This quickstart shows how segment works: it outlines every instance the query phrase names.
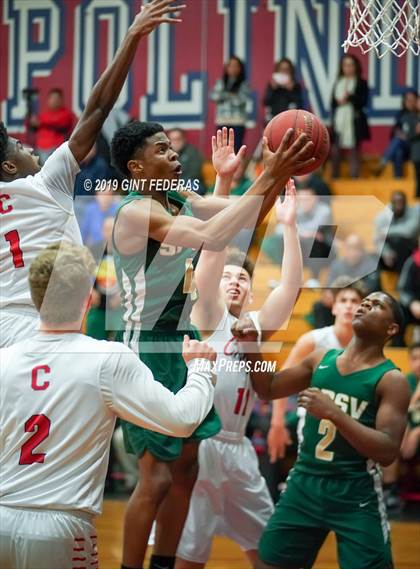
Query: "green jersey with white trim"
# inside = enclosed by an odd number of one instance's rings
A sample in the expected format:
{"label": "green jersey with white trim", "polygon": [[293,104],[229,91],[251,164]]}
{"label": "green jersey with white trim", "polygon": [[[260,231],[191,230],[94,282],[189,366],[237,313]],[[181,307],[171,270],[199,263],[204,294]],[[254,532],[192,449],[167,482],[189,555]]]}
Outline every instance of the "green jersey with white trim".
{"label": "green jersey with white trim", "polygon": [[[338,370],[336,360],[345,350],[329,350],[324,356],[312,376],[311,387],[319,389],[331,397],[343,411],[362,424],[371,428],[375,427],[377,410],[376,393],[376,386],[384,374],[393,369],[397,369],[393,362],[387,360],[371,368],[343,375]],[[318,420],[308,412],[303,431],[303,440],[300,447],[298,459],[295,466],[296,470],[314,475],[341,477],[360,477],[368,474],[368,468],[372,461],[362,455],[345,439],[340,434],[332,422],[326,419]]]}
{"label": "green jersey with white trim", "polygon": [[[114,256],[116,272],[120,288],[124,314],[125,330],[162,330],[166,331],[189,328],[189,321],[193,303],[198,298],[194,280],[194,270],[200,253],[192,249],[165,244],[149,238],[143,251],[132,255],[122,255],[114,245]],[[170,204],[177,206],[183,215],[193,216],[190,202],[176,192],[169,191],[167,195]],[[134,201],[141,200],[145,202],[150,199],[136,192],[131,192],[120,202],[116,218],[123,207]]]}

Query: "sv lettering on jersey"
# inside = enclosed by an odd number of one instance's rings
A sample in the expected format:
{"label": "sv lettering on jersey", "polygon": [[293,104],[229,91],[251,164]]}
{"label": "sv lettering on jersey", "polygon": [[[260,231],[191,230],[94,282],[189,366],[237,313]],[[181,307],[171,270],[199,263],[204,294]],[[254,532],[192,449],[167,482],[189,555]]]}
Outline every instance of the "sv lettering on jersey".
{"label": "sv lettering on jersey", "polygon": [[10,200],[10,195],[6,194],[0,194],[0,214],[6,214],[12,211],[13,210],[13,206],[9,204],[7,205],[6,206],[6,201]]}
{"label": "sv lettering on jersey", "polygon": [[357,420],[359,419],[368,406],[368,402],[362,400],[359,404],[359,400],[355,397],[347,395],[349,394],[335,393],[334,391],[325,389],[321,389],[321,391],[330,397],[335,402],[337,406],[341,408],[343,412],[350,415],[353,418]]}
{"label": "sv lettering on jersey", "polygon": [[47,365],[39,365],[32,369],[32,379],[31,386],[33,390],[44,390],[48,388],[51,382],[47,381],[43,381],[43,383],[38,383],[38,376],[41,371],[45,373],[46,374],[50,374],[51,370],[49,366]]}

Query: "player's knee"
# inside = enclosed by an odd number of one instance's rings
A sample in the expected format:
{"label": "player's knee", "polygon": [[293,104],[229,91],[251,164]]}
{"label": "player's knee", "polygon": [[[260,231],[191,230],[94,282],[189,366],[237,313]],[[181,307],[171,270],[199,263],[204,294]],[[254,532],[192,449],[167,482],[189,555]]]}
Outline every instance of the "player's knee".
{"label": "player's knee", "polygon": [[198,465],[198,461],[194,461],[187,464],[182,469],[178,470],[174,476],[173,482],[176,485],[187,490],[192,490],[195,484],[198,477],[199,466]]}
{"label": "player's knee", "polygon": [[155,502],[159,502],[167,495],[172,483],[172,478],[168,469],[161,469],[153,471],[141,473],[139,483],[136,490],[143,500],[146,499]]}

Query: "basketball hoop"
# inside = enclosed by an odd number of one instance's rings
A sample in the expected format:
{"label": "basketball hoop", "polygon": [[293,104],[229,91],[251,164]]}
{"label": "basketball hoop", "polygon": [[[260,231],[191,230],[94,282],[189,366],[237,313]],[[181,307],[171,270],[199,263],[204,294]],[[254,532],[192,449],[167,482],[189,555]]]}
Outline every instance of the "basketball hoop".
{"label": "basketball hoop", "polygon": [[411,50],[415,56],[420,54],[420,0],[350,0],[350,22],[347,39],[342,45],[346,53],[350,47],[360,47],[363,53],[374,50],[379,58],[390,52],[399,57]]}

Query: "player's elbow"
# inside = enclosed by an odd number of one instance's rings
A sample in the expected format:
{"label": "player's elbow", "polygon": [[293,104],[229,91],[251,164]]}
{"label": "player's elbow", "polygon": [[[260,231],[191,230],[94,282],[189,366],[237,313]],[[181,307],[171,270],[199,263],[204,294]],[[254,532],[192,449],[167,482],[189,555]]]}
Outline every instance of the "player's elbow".
{"label": "player's elbow", "polygon": [[378,461],[381,466],[386,467],[387,467],[394,463],[394,462],[399,456],[400,450],[398,446],[393,445],[388,448],[384,450],[378,458]]}

